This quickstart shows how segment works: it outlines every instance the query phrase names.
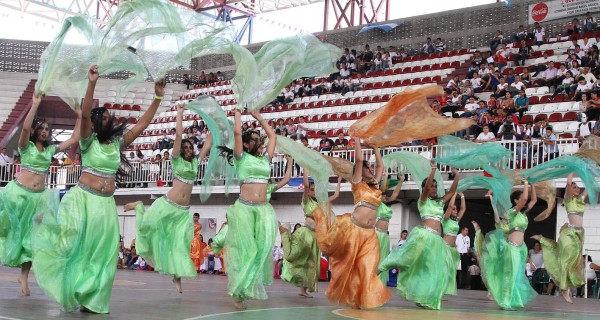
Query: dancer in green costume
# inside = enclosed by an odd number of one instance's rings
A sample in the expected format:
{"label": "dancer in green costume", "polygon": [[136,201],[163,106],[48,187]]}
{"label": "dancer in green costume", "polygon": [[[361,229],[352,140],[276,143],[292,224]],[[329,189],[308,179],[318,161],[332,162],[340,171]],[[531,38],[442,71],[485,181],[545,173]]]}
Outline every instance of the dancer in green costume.
{"label": "dancer in green costume", "polygon": [[459,232],[459,222],[466,210],[466,201],[463,193],[458,193],[461,198],[460,212],[456,209],[456,194],[454,194],[448,205],[442,221],[442,226],[443,238],[445,242],[447,251],[446,255],[446,259],[448,270],[447,277],[448,275],[448,286],[445,294],[456,295],[457,290],[456,283],[456,270],[460,262],[460,256],[456,248],[456,238]]}
{"label": "dancer in green costume", "polygon": [[42,98],[34,95],[32,105],[24,121],[18,144],[21,161],[21,172],[18,178],[10,182],[0,193],[0,264],[11,267],[22,267],[19,281],[23,296],[29,296],[28,277],[32,262],[32,257],[30,239],[33,217],[38,214],[56,211],[59,203],[57,190],[48,189],[45,185],[48,171],[54,154],[64,151],[79,141],[81,118],[81,110],[77,109],[77,120],[71,137],[58,145],[51,145],[51,136],[48,124],[44,119],[34,119]]}
{"label": "dancer in green costume", "polygon": [[587,191],[582,192],[579,186],[573,182],[573,173],[568,175],[565,193],[564,206],[565,204],[569,222],[561,228],[558,241],[553,240],[539,235],[531,236],[535,239],[539,241],[542,247],[545,268],[561,291],[563,298],[569,303],[573,303],[569,294],[569,288],[581,286],[585,284],[585,280],[583,276],[583,266],[581,263],[581,255],[583,248],[584,233],[583,224],[583,217],[585,206],[585,199],[587,195]]}
{"label": "dancer in green costume", "polygon": [[[315,235],[315,222],[312,217],[313,212],[318,206],[316,199],[314,183],[310,183],[308,177],[308,170],[304,169],[303,176],[304,194],[303,196],[302,205],[305,217],[305,224],[292,233],[280,224],[279,229],[282,239],[282,243],[284,254],[283,272],[281,276],[283,280],[292,284],[300,288],[300,296],[308,298],[312,298],[309,292],[316,292],[318,279],[320,274],[320,251],[318,247]],[[338,186],[335,194],[329,197],[329,201],[331,202],[338,198],[340,189],[341,177],[338,181]]]}
{"label": "dancer in green costume", "polygon": [[[513,206],[506,214],[508,232],[501,227],[487,233],[484,240],[479,226],[475,221],[473,224],[476,231],[475,246],[480,262],[482,278],[491,296],[503,310],[514,310],[525,307],[529,303],[534,300],[537,294],[531,286],[525,274],[525,267],[527,259],[527,249],[524,243],[524,233],[529,221],[526,214],[538,200],[534,190],[531,186],[531,199],[528,203],[530,185],[524,180],[524,189],[511,193],[511,199]],[[496,225],[502,226],[501,222],[496,217]]]}
{"label": "dancer in green costume", "polygon": [[267,294],[263,285],[272,283],[273,275],[273,264],[269,263],[275,241],[277,229],[275,212],[267,200],[268,194],[268,182],[271,173],[270,160],[275,154],[275,149],[277,137],[273,130],[257,111],[251,111],[251,115],[260,123],[269,140],[266,149],[266,157],[259,154],[261,142],[259,133],[252,131],[241,132],[241,111],[236,109],[234,127],[234,149],[232,150],[224,146],[218,146],[222,153],[236,169],[240,183],[240,197],[227,211],[228,230],[225,240],[225,263],[228,275],[228,293],[234,300],[235,307],[239,309],[245,309],[244,300],[251,299],[267,299]]}
{"label": "dancer in green costume", "polygon": [[122,153],[143,131],[150,123],[158,108],[164,93],[164,85],[160,83],[155,84],[155,99],[132,129],[126,132],[126,123],[117,124],[114,117],[103,107],[92,110],[94,92],[98,78],[97,66],[92,66],[88,73],[88,85],[83,102],[80,146],[83,170],[78,185],[70,189],[63,198],[56,214],[47,214],[34,221],[40,221],[32,237],[33,267],[39,286],[66,311],[72,311],[79,307],[83,312],[109,313],[111,291],[116,269],[120,235],[116,204],[113,196],[116,178],[124,177],[126,173],[123,168],[128,166],[127,160]]}
{"label": "dancer in green costume", "polygon": [[[401,190],[404,179],[404,175],[398,175],[399,181],[392,194],[388,197],[386,194],[388,183],[388,175],[387,170],[384,170],[384,175],[381,189],[382,193],[382,201],[377,211],[377,219],[375,225],[376,234],[379,242],[380,252],[380,261],[383,261],[390,253],[390,242],[388,229],[389,227],[389,221],[392,216],[392,209],[387,205],[395,202]],[[389,272],[381,272],[378,276],[386,287],[389,279]]]}
{"label": "dancer in green costume", "polygon": [[442,230],[441,221],[444,215],[443,206],[449,201],[455,193],[459,182],[459,171],[452,169],[455,176],[453,183],[449,191],[442,198],[438,198],[437,184],[435,180],[436,166],[432,163],[429,177],[422,181],[422,189],[421,196],[418,202],[418,207],[423,225],[415,227],[410,233],[405,244],[397,248],[385,259],[381,261],[378,268],[380,272],[386,271],[394,267],[399,267],[400,271],[398,275],[397,289],[404,298],[416,302],[417,306],[427,309],[440,309],[442,297],[446,292],[448,283],[447,274],[446,246],[440,235]]}
{"label": "dancer in green costume", "polygon": [[198,156],[194,156],[194,147],[188,140],[182,141],[183,125],[183,107],[177,106],[176,132],[172,155],[173,185],[166,195],[156,200],[146,212],[141,201],[125,204],[125,211],[135,209],[136,215],[136,250],[155,270],[163,274],[173,275],[177,292],[182,293],[181,277],[194,278],[198,275],[189,254],[194,231],[192,219],[189,210],[189,205],[194,183],[198,177],[199,159],[204,159],[211,145],[212,135],[208,135],[205,143]]}

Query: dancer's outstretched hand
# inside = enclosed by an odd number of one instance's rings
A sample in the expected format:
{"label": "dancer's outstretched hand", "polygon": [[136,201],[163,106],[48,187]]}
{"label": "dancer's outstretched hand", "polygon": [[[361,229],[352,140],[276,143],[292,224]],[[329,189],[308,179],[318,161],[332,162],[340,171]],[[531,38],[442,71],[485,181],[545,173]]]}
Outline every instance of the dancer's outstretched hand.
{"label": "dancer's outstretched hand", "polygon": [[99,78],[98,67],[97,65],[92,65],[89,70],[88,73],[88,79],[89,81],[94,83],[97,82],[98,78]]}

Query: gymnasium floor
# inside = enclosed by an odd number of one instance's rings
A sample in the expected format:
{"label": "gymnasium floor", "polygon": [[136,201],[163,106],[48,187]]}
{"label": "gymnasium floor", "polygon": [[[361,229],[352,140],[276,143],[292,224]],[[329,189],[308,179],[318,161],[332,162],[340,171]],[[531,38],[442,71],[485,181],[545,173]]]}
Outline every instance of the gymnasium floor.
{"label": "gymnasium floor", "polygon": [[371,310],[354,310],[332,306],[323,295],[327,285],[324,281],[318,285],[320,292],[314,294],[313,300],[299,297],[296,288],[279,280],[275,280],[274,284],[268,288],[269,300],[247,302],[248,310],[240,312],[232,308],[232,302],[226,293],[226,277],[215,275],[201,275],[195,280],[183,280],[183,294],[176,293],[170,277],[150,272],[118,270],[112,295],[110,315],[101,315],[61,312],[57,305],[48,299],[34,282],[34,277],[30,278],[31,297],[20,297],[20,288],[16,280],[19,273],[17,269],[1,268],[0,270],[0,319],[142,319],[146,320],[163,319],[213,319],[217,320],[234,319],[299,319],[303,320],[330,319],[437,319],[452,320],[487,319],[491,320],[560,319],[600,319],[600,299],[574,299],[574,305],[568,305],[560,297],[539,296],[535,302],[524,311],[511,312],[499,310],[495,303],[487,300],[484,291],[459,290],[458,296],[449,296],[443,303],[442,310],[438,311],[423,310],[396,295],[384,307]]}

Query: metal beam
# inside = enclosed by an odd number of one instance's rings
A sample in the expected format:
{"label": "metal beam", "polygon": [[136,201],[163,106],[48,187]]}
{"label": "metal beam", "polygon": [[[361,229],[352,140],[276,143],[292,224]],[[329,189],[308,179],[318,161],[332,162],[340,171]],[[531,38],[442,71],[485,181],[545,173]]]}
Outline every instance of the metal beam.
{"label": "metal beam", "polygon": [[[374,23],[389,20],[391,9],[391,0],[325,0],[324,21],[323,31],[352,27],[360,25]],[[384,15],[384,20],[379,20],[379,15]],[[329,27],[333,24],[333,28]]]}
{"label": "metal beam", "polygon": [[98,24],[105,25],[108,21],[122,0],[0,0],[0,5],[11,9],[26,13],[48,20],[61,23],[68,17],[78,15],[84,15],[89,16],[96,20]]}

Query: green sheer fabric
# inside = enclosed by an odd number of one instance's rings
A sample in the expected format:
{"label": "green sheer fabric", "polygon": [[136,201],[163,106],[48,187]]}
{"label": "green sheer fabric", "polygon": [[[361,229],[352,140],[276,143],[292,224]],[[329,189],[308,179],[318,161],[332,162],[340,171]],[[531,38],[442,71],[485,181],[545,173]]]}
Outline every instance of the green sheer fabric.
{"label": "green sheer fabric", "polygon": [[495,212],[497,212],[500,217],[511,208],[511,203],[510,196],[513,184],[503,175],[497,177],[471,176],[460,180],[458,186],[457,191],[460,192],[474,188],[492,190],[493,194],[492,202],[492,206]]}
{"label": "green sheer fabric", "polygon": [[598,199],[598,194],[600,191],[600,168],[596,162],[592,160],[569,155],[564,155],[540,164],[530,169],[521,172],[521,177],[532,183],[566,177],[569,173],[573,172],[577,173],[582,180],[588,192],[589,199],[591,204],[596,204]]}
{"label": "green sheer fabric", "polygon": [[291,156],[294,160],[297,163],[304,168],[308,169],[315,183],[315,187],[316,197],[320,207],[326,212],[329,212],[329,203],[328,199],[329,185],[329,179],[333,174],[333,170],[331,164],[318,152],[305,147],[289,138],[281,136],[277,136],[277,145],[282,152]]}
{"label": "green sheer fabric", "polygon": [[200,196],[202,202],[206,201],[211,194],[212,189],[217,181],[223,177],[225,178],[225,191],[227,192],[230,185],[235,182],[234,179],[236,173],[234,167],[229,165],[222,157],[214,156],[218,154],[217,146],[224,146],[233,147],[234,142],[233,129],[233,125],[223,110],[214,97],[210,96],[202,96],[185,105],[186,108],[200,115],[207,126],[213,137],[213,140],[208,161],[204,171],[202,189]]}
{"label": "green sheer fabric", "polygon": [[[401,151],[384,155],[383,161],[386,168],[398,168],[398,171],[406,172],[410,173],[420,191],[421,191],[421,182],[429,177],[432,169],[430,164],[430,160],[416,153],[407,151]],[[437,183],[438,187],[437,189],[439,198],[440,197],[444,196],[445,192],[443,186],[444,181],[439,171],[437,169],[434,177]]]}
{"label": "green sheer fabric", "polygon": [[439,138],[438,151],[435,158],[436,162],[456,168],[465,169],[475,169],[482,168],[494,176],[498,178],[501,174],[498,168],[506,168],[506,162],[511,156],[511,152],[500,144],[494,143],[487,143],[479,144],[453,136],[446,135]]}
{"label": "green sheer fabric", "polygon": [[250,110],[260,109],[269,103],[292,81],[299,78],[326,75],[337,71],[335,63],[342,54],[340,49],[330,44],[323,43],[310,33],[291,37],[274,40],[264,44],[258,52],[253,56],[240,51],[235,52],[233,56],[237,65],[237,71],[232,83],[233,90],[237,96],[238,109],[246,107]]}

